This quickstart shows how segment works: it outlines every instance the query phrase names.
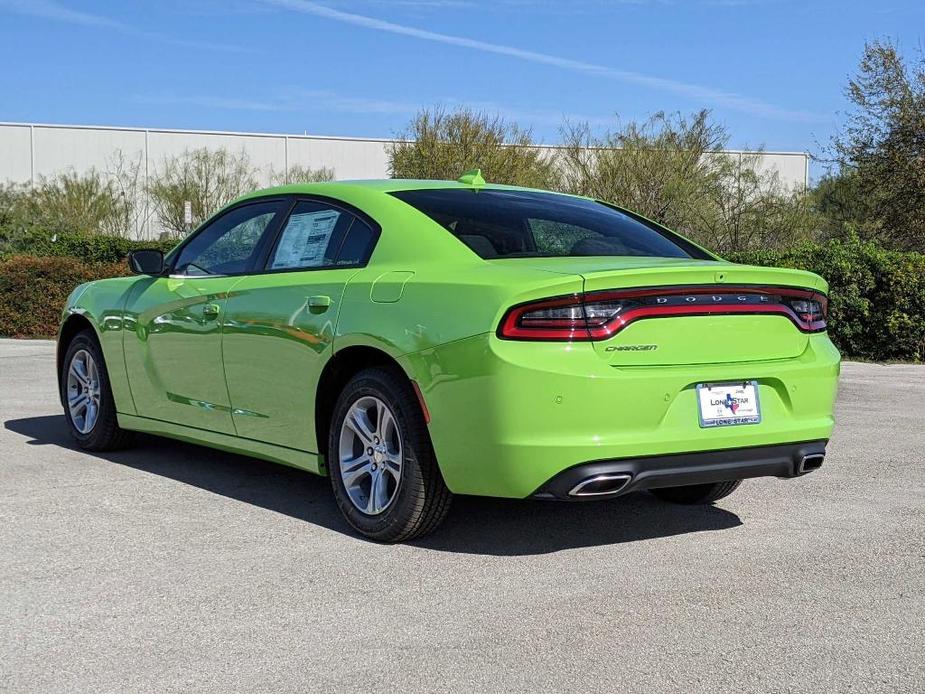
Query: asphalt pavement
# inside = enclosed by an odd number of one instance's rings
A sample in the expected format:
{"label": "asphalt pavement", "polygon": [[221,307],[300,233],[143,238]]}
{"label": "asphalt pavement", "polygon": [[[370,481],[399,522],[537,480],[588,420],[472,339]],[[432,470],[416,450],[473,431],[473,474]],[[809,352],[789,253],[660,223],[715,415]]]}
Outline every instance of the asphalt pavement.
{"label": "asphalt pavement", "polygon": [[925,366],[845,363],[841,380],[836,429],[823,469],[799,480],[753,479],[714,507],[692,508],[663,504],[644,493],[609,502],[576,504],[459,498],[438,533],[409,545],[382,546],[357,538],[339,517],[326,480],[297,470],[154,437],[142,437],[134,449],[97,456],[72,446],[55,392],[54,346],[51,342],[0,340],[0,690],[11,692],[686,692],[925,692]]}

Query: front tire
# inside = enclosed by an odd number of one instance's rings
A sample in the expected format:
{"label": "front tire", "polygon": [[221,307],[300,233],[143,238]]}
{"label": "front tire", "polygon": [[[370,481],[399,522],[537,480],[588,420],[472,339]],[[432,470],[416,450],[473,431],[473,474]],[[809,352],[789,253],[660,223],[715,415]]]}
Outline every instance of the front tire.
{"label": "front tire", "polygon": [[79,447],[91,451],[109,451],[124,447],[130,442],[132,434],[118,426],[115,404],[103,355],[94,333],[90,330],[84,330],[75,335],[68,346],[62,365],[61,382],[61,397],[70,432]]}
{"label": "front tire", "polygon": [[741,480],[730,481],[707,484],[660,488],[650,490],[652,494],[661,500],[675,503],[692,505],[701,504],[710,504],[729,495],[740,486]]}
{"label": "front tire", "polygon": [[333,413],[328,442],[328,470],[337,504],[350,525],[365,537],[382,542],[402,542],[434,531],[449,511],[452,495],[446,487],[438,467],[419,402],[404,375],[387,368],[370,368],[359,373],[349,381],[340,395]]}

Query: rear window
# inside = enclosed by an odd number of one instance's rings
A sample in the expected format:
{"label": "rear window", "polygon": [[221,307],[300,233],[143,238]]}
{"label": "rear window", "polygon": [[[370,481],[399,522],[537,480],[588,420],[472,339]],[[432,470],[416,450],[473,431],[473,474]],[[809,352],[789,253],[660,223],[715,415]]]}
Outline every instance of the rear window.
{"label": "rear window", "polygon": [[482,258],[578,256],[631,256],[710,259],[709,255],[683,239],[603,203],[550,193],[500,190],[434,189],[397,191],[393,195],[427,215],[446,229]]}

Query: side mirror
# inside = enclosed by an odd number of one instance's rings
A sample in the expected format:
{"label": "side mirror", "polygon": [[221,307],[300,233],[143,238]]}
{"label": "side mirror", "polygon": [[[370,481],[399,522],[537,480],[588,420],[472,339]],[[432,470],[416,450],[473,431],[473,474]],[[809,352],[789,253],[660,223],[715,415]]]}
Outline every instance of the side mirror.
{"label": "side mirror", "polygon": [[131,251],[128,256],[128,263],[132,272],[136,274],[153,275],[158,275],[162,273],[164,269],[164,255],[162,251],[153,249],[141,249],[139,250]]}

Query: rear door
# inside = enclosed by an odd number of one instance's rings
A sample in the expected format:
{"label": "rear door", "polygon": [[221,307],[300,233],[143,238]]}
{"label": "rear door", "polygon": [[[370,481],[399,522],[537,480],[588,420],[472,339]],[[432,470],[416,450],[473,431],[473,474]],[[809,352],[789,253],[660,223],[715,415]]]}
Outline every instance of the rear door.
{"label": "rear door", "polygon": [[314,407],[317,384],[325,364],[332,353],[337,321],[345,286],[358,269],[366,265],[380,230],[376,224],[358,211],[329,199],[298,198],[269,248],[262,270],[237,283],[227,305],[223,351],[225,371],[236,430],[240,436],[304,451],[316,452]]}
{"label": "rear door", "polygon": [[228,434],[235,434],[222,361],[222,329],[228,297],[261,255],[262,248],[289,201],[278,198],[239,205],[204,225],[176,252],[168,276],[143,278],[133,285],[126,306],[126,320],[131,329],[125,334],[124,353],[132,394],[138,415]]}

